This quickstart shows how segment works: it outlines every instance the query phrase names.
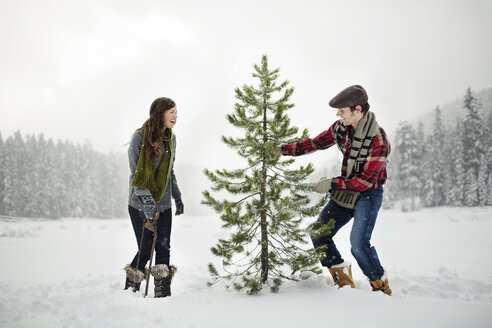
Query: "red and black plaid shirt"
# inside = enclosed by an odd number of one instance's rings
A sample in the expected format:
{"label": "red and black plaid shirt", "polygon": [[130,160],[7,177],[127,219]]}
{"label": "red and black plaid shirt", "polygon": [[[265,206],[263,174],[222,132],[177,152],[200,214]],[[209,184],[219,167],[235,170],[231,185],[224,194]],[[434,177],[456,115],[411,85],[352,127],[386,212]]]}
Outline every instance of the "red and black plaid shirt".
{"label": "red and black plaid shirt", "polygon": [[344,123],[339,119],[327,130],[321,133],[316,138],[309,138],[302,141],[282,146],[281,148],[284,155],[296,156],[308,154],[316,151],[320,149],[327,149],[336,143],[343,154],[343,161],[342,165],[341,176],[334,178],[332,184],[334,188],[356,192],[361,192],[373,188],[377,188],[385,183],[387,177],[386,166],[387,158],[391,150],[390,143],[384,130],[380,126],[380,132],[373,137],[368,154],[358,171],[354,168],[353,172],[349,178],[345,178],[347,170],[347,163],[350,152],[353,134],[353,130],[352,126],[345,127],[345,133],[336,133],[336,126]]}

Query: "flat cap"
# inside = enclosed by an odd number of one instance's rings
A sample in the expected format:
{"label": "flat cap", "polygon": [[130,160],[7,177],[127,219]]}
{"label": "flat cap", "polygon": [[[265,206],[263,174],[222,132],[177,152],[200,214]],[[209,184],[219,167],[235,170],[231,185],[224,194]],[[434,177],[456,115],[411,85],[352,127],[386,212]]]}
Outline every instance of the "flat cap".
{"label": "flat cap", "polygon": [[367,94],[365,90],[362,86],[358,85],[354,85],[346,88],[339,93],[332,99],[330,100],[329,105],[334,108],[342,108],[365,104],[368,100]]}

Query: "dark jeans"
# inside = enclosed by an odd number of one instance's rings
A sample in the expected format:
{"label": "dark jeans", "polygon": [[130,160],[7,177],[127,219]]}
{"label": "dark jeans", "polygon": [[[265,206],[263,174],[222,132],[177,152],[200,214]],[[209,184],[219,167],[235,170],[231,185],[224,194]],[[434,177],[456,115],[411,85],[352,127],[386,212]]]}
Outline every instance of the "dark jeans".
{"label": "dark jeans", "polygon": [[[161,213],[157,222],[157,238],[155,248],[155,264],[165,264],[169,267],[170,249],[170,239],[172,223],[172,212],[170,208]],[[144,229],[142,248],[140,254],[140,259],[138,265],[139,270],[144,271],[145,266],[150,259],[153,236],[154,233],[147,229]],[[145,218],[144,213],[130,206],[129,207],[129,212],[138,247],[140,246],[140,241],[142,234],[142,228]],[[139,253],[137,253],[131,263],[131,267],[136,268]]]}
{"label": "dark jeans", "polygon": [[359,266],[365,275],[372,281],[379,279],[384,274],[384,270],[380,263],[376,250],[370,243],[370,241],[380,207],[382,202],[383,192],[383,187],[369,190],[361,192],[353,210],[349,209],[340,206],[330,200],[328,204],[324,207],[319,216],[317,221],[327,223],[332,217],[335,221],[335,227],[329,235],[318,238],[313,238],[312,240],[315,247],[326,245],[326,258],[321,261],[322,266],[330,267],[344,262],[332,239],[340,228],[354,218],[352,230],[350,235],[351,251]]}

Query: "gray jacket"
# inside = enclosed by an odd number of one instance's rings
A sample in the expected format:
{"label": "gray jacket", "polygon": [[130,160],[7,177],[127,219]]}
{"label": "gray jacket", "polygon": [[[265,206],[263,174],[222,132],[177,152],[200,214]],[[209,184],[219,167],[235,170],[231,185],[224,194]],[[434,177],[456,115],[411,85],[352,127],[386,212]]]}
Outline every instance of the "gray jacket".
{"label": "gray jacket", "polygon": [[[173,133],[173,149],[171,161],[171,170],[164,195],[158,204],[159,213],[171,207],[171,196],[175,199],[181,198],[181,193],[179,189],[173,168],[174,164],[176,147],[176,138]],[[131,140],[128,152],[130,171],[130,185],[136,169],[142,143],[143,136],[134,132]],[[146,188],[137,188],[129,186],[129,196],[128,205],[140,211],[143,211],[143,205],[137,196],[144,195],[150,195],[150,191]],[[156,174],[162,159],[162,155],[158,160],[154,170]],[[162,154],[166,151],[164,142],[162,144]]]}

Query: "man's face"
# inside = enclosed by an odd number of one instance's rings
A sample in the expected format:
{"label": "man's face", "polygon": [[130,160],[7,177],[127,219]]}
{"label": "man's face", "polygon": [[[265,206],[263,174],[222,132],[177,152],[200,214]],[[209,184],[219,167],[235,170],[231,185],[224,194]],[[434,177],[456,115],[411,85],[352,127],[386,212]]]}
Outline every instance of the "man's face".
{"label": "man's face", "polygon": [[353,112],[351,111],[350,107],[346,107],[344,108],[339,108],[337,112],[336,116],[341,118],[345,126],[349,126],[354,124],[358,122],[357,110]]}

